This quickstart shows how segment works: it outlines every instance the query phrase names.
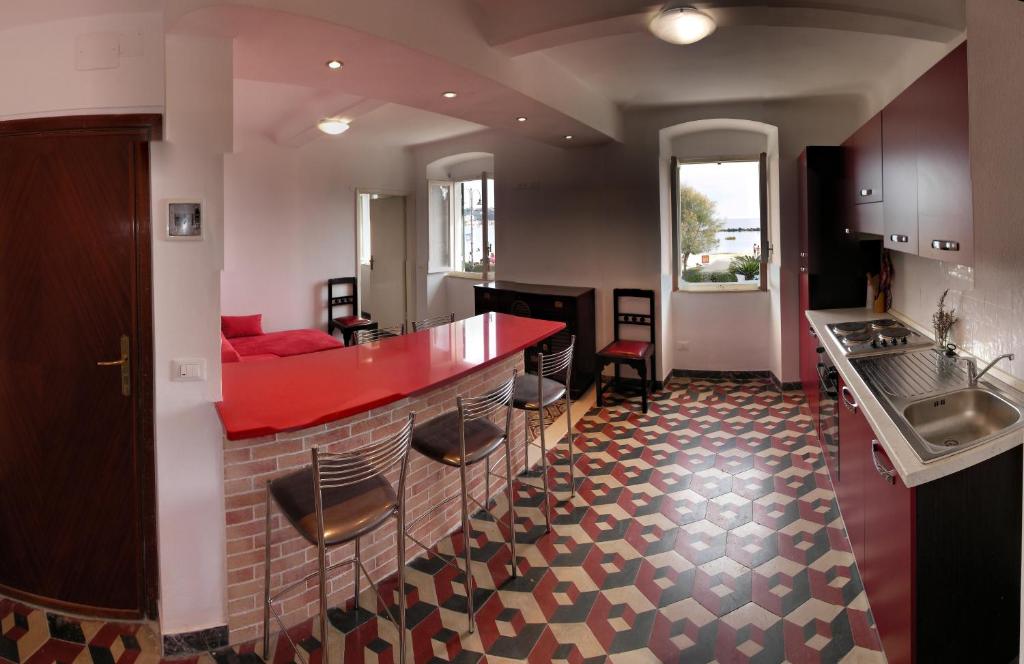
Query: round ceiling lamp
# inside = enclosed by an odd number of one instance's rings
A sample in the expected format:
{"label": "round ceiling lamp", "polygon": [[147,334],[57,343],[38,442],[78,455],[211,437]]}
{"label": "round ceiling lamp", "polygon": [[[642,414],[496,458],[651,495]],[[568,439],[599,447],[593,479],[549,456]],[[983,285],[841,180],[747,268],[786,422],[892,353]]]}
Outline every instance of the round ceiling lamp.
{"label": "round ceiling lamp", "polygon": [[334,135],[338,135],[343,133],[348,130],[350,126],[347,121],[336,118],[326,118],[319,121],[317,125],[318,129],[325,134]]}
{"label": "round ceiling lamp", "polygon": [[667,42],[675,44],[691,44],[701,40],[713,33],[717,27],[713,18],[706,14],[692,7],[669,4],[662,8],[659,12],[651,21],[649,28],[654,35]]}

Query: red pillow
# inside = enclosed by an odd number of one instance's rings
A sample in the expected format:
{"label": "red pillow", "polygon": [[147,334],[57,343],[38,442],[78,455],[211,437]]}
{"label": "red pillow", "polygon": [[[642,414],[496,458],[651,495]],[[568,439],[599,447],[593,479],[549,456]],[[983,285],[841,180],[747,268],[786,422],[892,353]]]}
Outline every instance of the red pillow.
{"label": "red pillow", "polygon": [[240,355],[234,347],[222,333],[221,351],[222,363],[232,363],[240,361]]}
{"label": "red pillow", "polygon": [[258,336],[263,334],[261,323],[262,317],[261,313],[256,315],[240,316],[221,316],[222,326],[222,332],[226,338],[244,337],[251,336]]}

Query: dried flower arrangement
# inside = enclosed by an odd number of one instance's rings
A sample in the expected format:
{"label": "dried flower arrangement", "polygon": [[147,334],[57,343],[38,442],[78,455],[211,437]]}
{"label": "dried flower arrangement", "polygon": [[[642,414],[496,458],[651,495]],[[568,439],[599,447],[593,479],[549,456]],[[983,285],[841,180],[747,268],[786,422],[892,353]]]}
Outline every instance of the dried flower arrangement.
{"label": "dried flower arrangement", "polygon": [[936,343],[943,348],[949,341],[950,332],[953,327],[958,321],[955,307],[946,311],[945,302],[949,291],[947,288],[940,297],[938,301],[938,308],[932,317]]}

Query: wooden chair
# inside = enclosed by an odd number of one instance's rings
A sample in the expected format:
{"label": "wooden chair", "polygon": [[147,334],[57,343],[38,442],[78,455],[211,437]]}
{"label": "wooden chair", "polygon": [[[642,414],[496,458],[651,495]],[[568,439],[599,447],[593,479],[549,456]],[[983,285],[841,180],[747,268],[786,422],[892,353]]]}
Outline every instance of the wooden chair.
{"label": "wooden chair", "polygon": [[[614,289],[613,294],[614,320],[614,341],[597,352],[596,390],[597,406],[603,406],[602,370],[606,364],[613,363],[615,370],[615,379],[613,385],[618,389],[621,381],[620,367],[624,364],[633,368],[638,372],[641,384],[640,389],[643,413],[648,413],[648,393],[656,383],[656,322],[655,295],[653,290],[639,289]],[[624,298],[638,298],[648,300],[648,314],[624,313],[620,310],[620,301]],[[622,326],[634,326],[647,327],[649,331],[649,341],[621,339],[621,330]]]}
{"label": "wooden chair", "polygon": [[[328,278],[327,306],[328,310],[328,334],[333,335],[336,330],[341,332],[345,345],[351,345],[354,332],[358,330],[371,330],[377,328],[377,323],[365,312],[360,312],[358,305],[358,285],[356,277]],[[335,309],[340,307],[348,308],[350,313],[346,315],[335,316]],[[349,287],[347,293],[337,294],[336,287]]]}

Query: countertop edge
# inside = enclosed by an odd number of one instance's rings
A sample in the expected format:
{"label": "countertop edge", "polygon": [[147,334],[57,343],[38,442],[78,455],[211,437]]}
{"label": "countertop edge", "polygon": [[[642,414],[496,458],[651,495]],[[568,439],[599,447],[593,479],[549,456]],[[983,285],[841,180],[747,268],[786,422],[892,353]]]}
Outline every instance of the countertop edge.
{"label": "countertop edge", "polygon": [[546,321],[556,326],[554,331],[515,347],[504,355],[488,359],[475,366],[417,390],[406,393],[393,393],[358,406],[337,411],[318,416],[306,422],[285,428],[280,428],[270,425],[254,425],[242,428],[230,429],[225,419],[223,399],[214,403],[217,414],[220,421],[223,435],[227,440],[235,442],[292,432],[330,423],[347,418],[440,388],[507,359],[566,328],[566,323],[559,321]]}
{"label": "countertop edge", "polygon": [[[847,358],[826,328],[827,324],[836,322],[874,319],[884,315],[863,307],[858,309],[807,310],[804,315],[818,336],[818,341],[832,360],[847,387],[852,391],[862,412],[868,421],[879,442],[906,486],[913,487],[948,476],[987,460],[1024,443],[1024,432],[1018,431],[1011,432],[990,442],[932,462],[924,463],[917,457],[909,442]],[[907,322],[895,312],[889,312],[889,315]]]}

